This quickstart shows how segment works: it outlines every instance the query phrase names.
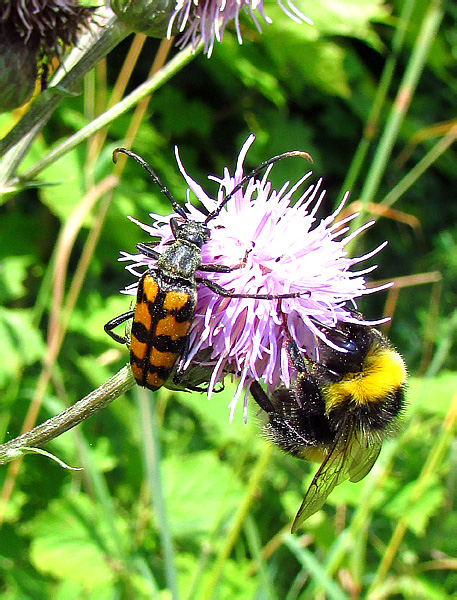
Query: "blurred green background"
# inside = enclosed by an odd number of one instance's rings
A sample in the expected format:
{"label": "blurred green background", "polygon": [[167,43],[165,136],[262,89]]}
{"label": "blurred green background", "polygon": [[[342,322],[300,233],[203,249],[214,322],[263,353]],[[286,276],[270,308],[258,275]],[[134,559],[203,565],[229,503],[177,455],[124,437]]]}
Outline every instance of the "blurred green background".
{"label": "blurred green background", "polygon": [[[457,209],[455,177],[457,17],[456,5],[424,0],[385,4],[373,0],[295,1],[314,22],[314,26],[294,24],[272,0],[264,5],[274,24],[262,24],[262,36],[247,17],[241,20],[243,43],[240,47],[231,25],[209,59],[200,54],[145,101],[78,145],[37,175],[40,186],[24,182],[19,190],[4,195],[0,209],[0,340],[1,436],[4,441],[17,436],[25,423],[41,422],[78,400],[112,376],[128,359],[128,350],[115,344],[102,330],[105,322],[128,309],[130,299],[118,293],[132,278],[117,261],[119,250],[131,251],[147,236],[125,218],[129,215],[147,223],[149,211],[168,213],[170,208],[147,176],[131,159],[117,172],[110,157],[114,148],[126,144],[150,163],[177,199],[184,199],[186,187],[173,157],[176,144],[188,173],[211,194],[218,188],[207,174],[221,175],[225,165],[233,171],[240,147],[251,131],[257,136],[245,162],[249,168],[280,152],[299,148],[312,154],[315,181],[322,176],[328,192],[320,214],[327,215],[350,188],[349,210],[362,210],[362,219],[378,221],[351,249],[358,256],[387,239],[390,243],[374,261],[380,265],[369,280],[394,280],[394,290],[363,299],[360,307],[367,318],[394,315],[387,333],[408,363],[411,379],[401,433],[387,442],[373,471],[360,483],[337,486],[323,510],[308,520],[301,537],[290,536],[290,524],[317,467],[282,454],[264,439],[254,405],[244,425],[240,409],[229,425],[227,405],[235,389],[231,385],[208,401],[204,395],[160,391],[152,395],[136,388],[84,423],[45,447],[81,472],[70,472],[41,456],[27,456],[22,463],[1,468],[0,589],[4,598],[129,598],[238,599],[451,598],[457,589],[455,488],[456,338]],[[153,62],[175,47],[140,35],[127,37],[84,78],[80,95],[64,97],[19,167],[22,174],[106,109],[114,90],[124,97],[147,78]],[[276,186],[303,175],[298,161],[283,161],[274,167],[270,178]],[[5,135],[28,109],[0,116],[0,130]]]}

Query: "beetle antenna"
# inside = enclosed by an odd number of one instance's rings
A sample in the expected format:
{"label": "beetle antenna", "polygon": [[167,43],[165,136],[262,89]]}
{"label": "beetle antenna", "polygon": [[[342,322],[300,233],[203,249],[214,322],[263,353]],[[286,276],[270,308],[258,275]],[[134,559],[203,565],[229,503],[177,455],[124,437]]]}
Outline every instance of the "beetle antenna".
{"label": "beetle antenna", "polygon": [[262,163],[241,179],[241,180],[233,189],[222,201],[218,207],[207,216],[204,222],[206,224],[220,213],[222,209],[233,196],[237,192],[248,182],[248,180],[254,177],[267,167],[286,158],[298,156],[306,158],[311,164],[313,161],[311,157],[308,153],[301,151],[290,151],[285,153],[275,156]]}
{"label": "beetle antenna", "polygon": [[117,164],[117,157],[118,153],[123,153],[131,157],[147,171],[154,181],[160,188],[162,192],[168,199],[176,213],[186,220],[188,220],[188,217],[182,206],[179,205],[173,198],[169,191],[160,180],[158,176],[146,161],[134,152],[125,148],[116,148],[113,153],[113,162]]}

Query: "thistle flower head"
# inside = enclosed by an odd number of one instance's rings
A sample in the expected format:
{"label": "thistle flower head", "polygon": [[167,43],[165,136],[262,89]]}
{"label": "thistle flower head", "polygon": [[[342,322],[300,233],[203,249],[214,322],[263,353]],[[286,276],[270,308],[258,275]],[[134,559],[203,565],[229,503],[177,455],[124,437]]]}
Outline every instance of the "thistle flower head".
{"label": "thistle flower head", "polygon": [[[268,23],[272,22],[265,14],[263,8],[263,0],[110,0],[110,6],[122,22],[129,26],[133,31],[140,32],[153,37],[168,38],[177,33],[183,33],[177,44],[182,48],[190,43],[194,51],[201,40],[204,45],[204,50],[208,57],[211,56],[215,40],[221,42],[225,28],[230,21],[234,20],[239,44],[243,43],[239,21],[240,11],[248,13],[254,22],[257,29],[261,33],[261,28],[256,16],[256,11]],[[278,0],[279,5],[288,16],[298,23],[306,22],[312,25],[312,21],[298,10],[291,0],[286,0],[286,7]]]}
{"label": "thistle flower head", "polygon": [[0,112],[8,112],[22,105],[30,99],[33,93],[38,72],[38,63],[44,58],[50,59],[56,56],[60,59],[66,46],[74,45],[83,29],[87,28],[94,9],[89,7],[81,6],[74,0],[0,0],[0,88],[2,92],[0,99]]}
{"label": "thistle flower head", "polygon": [[[385,244],[364,256],[353,258],[348,256],[344,246],[371,223],[350,234],[348,224],[356,215],[336,221],[346,197],[334,213],[319,222],[315,216],[326,192],[321,189],[321,181],[311,186],[291,205],[292,198],[312,173],[306,173],[291,187],[287,181],[279,190],[273,190],[268,178],[270,166],[261,178],[251,178],[243,189],[239,189],[215,218],[209,222],[211,237],[202,249],[202,264],[245,265],[228,273],[196,272],[235,293],[254,294],[301,294],[299,297],[278,300],[222,297],[203,285],[199,286],[195,320],[190,333],[189,365],[200,350],[210,351],[210,361],[214,366],[209,386],[209,394],[224,373],[233,373],[239,380],[237,391],[231,403],[231,419],[239,396],[245,388],[245,415],[247,392],[253,380],[264,380],[270,393],[282,385],[290,387],[291,374],[284,345],[285,336],[289,334],[310,357],[316,357],[318,341],[332,345],[320,324],[330,328],[342,321],[354,321],[355,317],[347,305],[355,306],[356,298],[376,290],[366,288],[364,275],[375,267],[360,271],[351,271],[353,266],[377,253]],[[190,220],[204,221],[206,216],[189,201],[191,191],[209,212],[213,211],[243,178],[243,164],[246,154],[255,137],[251,135],[242,147],[233,177],[226,168],[222,178],[210,177],[219,183],[219,191],[216,199],[211,198],[186,172],[176,152],[179,168],[189,187],[186,206]],[[153,226],[142,224],[133,219],[142,228],[160,241],[155,249],[159,252],[174,239],[169,225],[173,214],[165,217],[151,212]],[[155,261],[146,255],[121,252],[121,261],[129,261],[128,270],[138,278],[145,268],[155,268]],[[125,287],[124,293],[135,295],[137,283]]]}
{"label": "thistle flower head", "polygon": [[[169,35],[176,21],[180,32],[184,32],[178,44],[183,47],[190,42],[194,48],[201,40],[204,44],[204,51],[210,58],[214,45],[214,40],[221,42],[225,28],[230,21],[234,20],[238,41],[242,44],[242,38],[239,20],[241,10],[250,15],[257,29],[261,34],[261,28],[256,16],[256,10],[267,23],[272,22],[266,15],[263,8],[263,0],[177,0],[175,10],[169,24]],[[297,22],[307,22],[312,25],[311,20],[301,13],[290,0],[287,0],[287,7],[278,0],[279,5],[288,16]]]}

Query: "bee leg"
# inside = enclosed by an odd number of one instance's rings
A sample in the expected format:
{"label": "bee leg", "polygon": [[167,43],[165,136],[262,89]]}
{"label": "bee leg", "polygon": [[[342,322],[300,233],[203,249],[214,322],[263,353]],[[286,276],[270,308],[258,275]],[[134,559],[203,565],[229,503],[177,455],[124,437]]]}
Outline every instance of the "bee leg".
{"label": "bee leg", "polygon": [[[184,367],[188,357],[190,348],[189,337],[187,336],[185,340],[185,344],[177,363],[176,371],[173,377],[173,381],[175,384],[179,384],[181,380],[186,369]],[[204,391],[199,388],[198,391]]]}
{"label": "bee leg", "polygon": [[325,405],[321,393],[317,384],[313,378],[309,373],[301,373],[297,380],[293,392],[298,404],[305,409],[308,416],[311,417],[325,417]]}
{"label": "bee leg", "polygon": [[128,336],[119,336],[118,334],[114,333],[113,329],[119,325],[130,319],[134,317],[134,310],[130,310],[114,318],[104,325],[104,329],[107,334],[118,343],[125,344],[129,345],[130,340],[129,340]]}
{"label": "bee leg", "polygon": [[300,408],[306,404],[306,411],[309,416],[320,417],[325,417],[325,407],[319,387],[315,380],[311,375],[302,353],[294,340],[288,338],[286,349],[290,362],[299,374],[293,392]]}
{"label": "bee leg", "polygon": [[271,414],[275,412],[274,406],[273,406],[264,390],[257,381],[252,382],[250,387],[250,391],[253,397],[256,402],[260,407],[262,409],[269,414]]}
{"label": "bee leg", "polygon": [[308,371],[305,361],[301,352],[296,342],[291,339],[287,339],[287,343],[286,350],[290,362],[294,367],[298,373],[307,373]]}

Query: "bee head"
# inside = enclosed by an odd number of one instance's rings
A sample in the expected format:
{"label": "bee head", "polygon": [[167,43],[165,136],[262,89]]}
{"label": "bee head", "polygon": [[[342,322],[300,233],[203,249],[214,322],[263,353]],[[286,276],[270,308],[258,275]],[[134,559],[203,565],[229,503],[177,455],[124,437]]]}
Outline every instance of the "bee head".
{"label": "bee head", "polygon": [[332,343],[341,348],[341,352],[323,343],[319,348],[320,354],[320,363],[330,370],[338,374],[343,374],[361,371],[366,357],[374,340],[375,332],[371,327],[354,323],[339,323],[337,327],[326,331],[326,336]]}

